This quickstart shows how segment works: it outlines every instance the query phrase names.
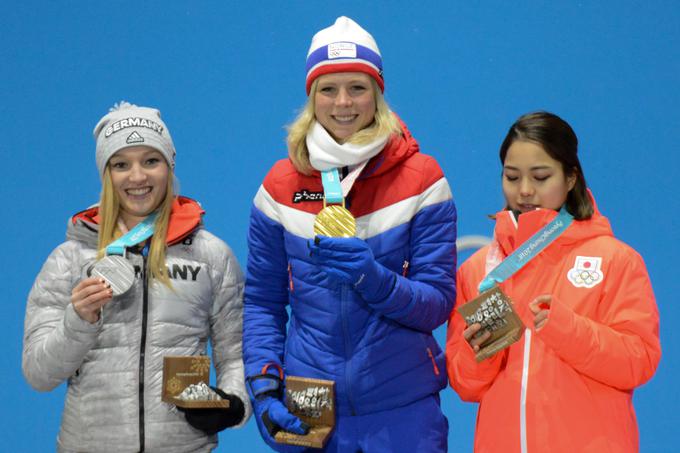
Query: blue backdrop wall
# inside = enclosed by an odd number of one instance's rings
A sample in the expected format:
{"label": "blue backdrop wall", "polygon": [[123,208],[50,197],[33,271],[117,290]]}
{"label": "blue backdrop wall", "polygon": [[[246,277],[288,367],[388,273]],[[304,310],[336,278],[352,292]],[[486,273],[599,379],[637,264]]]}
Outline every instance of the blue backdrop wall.
{"label": "blue backdrop wall", "polygon": [[[521,114],[538,108],[553,111],[567,119],[579,135],[585,174],[603,213],[611,219],[616,235],[644,255],[654,284],[662,321],[663,358],[655,378],[634,393],[644,452],[664,452],[676,449],[672,428],[680,424],[675,376],[680,372],[678,334],[673,328],[679,321],[677,268],[677,185],[680,144],[680,40],[680,3],[673,1],[530,2],[478,1],[349,1],[339,2],[256,2],[258,6],[228,1],[4,2],[0,22],[0,199],[4,200],[0,273],[3,296],[0,311],[5,344],[0,398],[6,409],[0,413],[0,451],[53,451],[65,388],[45,394],[34,392],[23,380],[20,367],[25,300],[33,280],[50,251],[63,240],[67,216],[97,201],[99,188],[91,131],[99,117],[115,102],[123,99],[160,108],[173,134],[178,153],[177,170],[183,193],[204,203],[207,226],[231,245],[242,263],[246,258],[246,233],[250,202],[271,163],[285,155],[284,128],[304,101],[304,61],[312,34],[344,14],[354,18],[374,35],[384,56],[387,101],[406,121],[424,151],[437,157],[449,180],[458,206],[460,235],[491,234],[492,224],[485,216],[502,206],[497,149],[509,125]],[[446,389],[442,402],[450,423],[450,448],[454,451],[471,451],[476,409]],[[222,433],[220,451],[266,451],[253,421],[242,430]]]}

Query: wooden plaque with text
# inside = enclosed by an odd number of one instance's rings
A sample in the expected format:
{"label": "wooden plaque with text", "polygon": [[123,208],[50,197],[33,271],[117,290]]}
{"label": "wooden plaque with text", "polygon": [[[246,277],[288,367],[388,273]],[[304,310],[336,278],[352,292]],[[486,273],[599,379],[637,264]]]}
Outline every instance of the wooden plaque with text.
{"label": "wooden plaque with text", "polygon": [[190,385],[202,382],[209,383],[210,365],[210,358],[207,356],[165,356],[163,366],[162,401],[173,404],[179,407],[188,408],[229,408],[229,401],[222,399],[216,400],[188,401],[176,398],[182,391]]}
{"label": "wooden plaque with text", "polygon": [[287,376],[285,401],[289,411],[311,427],[308,435],[299,435],[284,431],[276,432],[275,439],[278,443],[316,448],[323,448],[330,437],[335,425],[335,405],[334,382],[329,380],[324,380],[292,376]]}
{"label": "wooden plaque with text", "polygon": [[509,346],[520,339],[524,331],[524,325],[514,310],[512,302],[508,296],[504,294],[499,287],[497,286],[483,292],[477,297],[457,308],[458,312],[463,316],[467,326],[476,323],[480,323],[482,327],[478,334],[489,331],[492,335],[480,346],[480,350],[476,353],[476,360],[479,362],[493,355],[499,351]]}

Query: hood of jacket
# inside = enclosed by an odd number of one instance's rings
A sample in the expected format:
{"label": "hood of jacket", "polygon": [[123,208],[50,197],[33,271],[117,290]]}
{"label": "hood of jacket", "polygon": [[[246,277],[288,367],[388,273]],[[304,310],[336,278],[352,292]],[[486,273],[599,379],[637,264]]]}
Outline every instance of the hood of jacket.
{"label": "hood of jacket", "polygon": [[[558,215],[557,211],[550,209],[538,209],[519,215],[517,221],[512,211],[506,210],[496,213],[496,226],[494,231],[495,239],[506,257],[511,254],[514,250],[551,221]],[[593,203],[594,213],[590,219],[582,220],[575,220],[555,241],[553,245],[568,246],[599,236],[614,236],[609,221],[599,211],[593,197],[589,194]]]}
{"label": "hood of jacket", "polygon": [[[166,239],[167,245],[172,245],[181,241],[202,224],[202,216],[205,212],[197,201],[184,196],[177,196],[173,202]],[[81,241],[93,246],[97,245],[100,218],[98,206],[94,206],[79,212],[71,217],[68,223],[66,236],[68,240],[76,240]]]}
{"label": "hood of jacket", "polygon": [[[393,114],[397,119],[402,131],[402,135],[393,134],[384,146],[383,150],[370,160],[362,172],[359,179],[369,178],[369,177],[381,175],[419,151],[419,145],[408,129],[405,123],[393,112]],[[320,172],[314,169],[310,175],[320,179]]]}
{"label": "hood of jacket", "polygon": [[414,154],[419,152],[419,145],[405,124],[397,115],[393,113],[397,119],[402,129],[402,135],[393,134],[386,144],[384,148],[380,153],[370,160],[363,172],[361,178],[367,178],[380,175],[388,171]]}

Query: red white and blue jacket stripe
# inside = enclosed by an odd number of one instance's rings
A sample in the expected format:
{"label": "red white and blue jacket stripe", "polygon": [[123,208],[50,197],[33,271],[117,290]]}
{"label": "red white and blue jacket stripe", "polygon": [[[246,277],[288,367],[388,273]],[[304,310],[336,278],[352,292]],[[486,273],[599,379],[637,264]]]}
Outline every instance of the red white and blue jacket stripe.
{"label": "red white and blue jacket stripe", "polygon": [[311,260],[307,243],[313,236],[314,218],[324,205],[317,197],[300,197],[301,192],[320,194],[323,190],[319,172],[309,175],[299,174],[288,159],[278,161],[268,173],[255,198],[251,215],[248,239],[249,246],[244,315],[244,357],[247,376],[256,376],[269,363],[282,364],[286,374],[332,380],[336,383],[337,411],[339,415],[364,414],[400,407],[436,393],[446,386],[446,371],[444,355],[431,332],[446,321],[455,302],[456,234],[456,211],[450,188],[438,164],[432,157],[419,153],[419,146],[403,124],[403,136],[394,136],[380,153],[369,162],[346,198],[346,206],[357,220],[357,235],[369,244],[378,262],[398,275],[391,294],[383,301],[368,305],[351,286],[333,283]]}

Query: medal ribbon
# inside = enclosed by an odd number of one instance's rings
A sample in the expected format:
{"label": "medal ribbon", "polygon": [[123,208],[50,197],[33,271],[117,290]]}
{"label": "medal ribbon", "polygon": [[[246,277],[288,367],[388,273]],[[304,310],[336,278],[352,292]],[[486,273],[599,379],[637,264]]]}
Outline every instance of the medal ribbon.
{"label": "medal ribbon", "polygon": [[558,216],[537,232],[521,245],[486,276],[479,286],[480,293],[489,289],[506,280],[516,273],[556,239],[570,226],[573,221],[573,217],[567,211],[564,205],[559,212]]}
{"label": "medal ribbon", "polygon": [[343,204],[343,194],[337,167],[332,169],[323,171],[321,173],[322,182],[324,190],[324,197],[327,204]]}
{"label": "medal ribbon", "polygon": [[136,226],[126,234],[110,244],[106,248],[106,255],[118,255],[125,256],[125,249],[128,247],[133,246],[147,239],[153,235],[155,226],[155,221],[157,217],[158,213],[154,212]]}

